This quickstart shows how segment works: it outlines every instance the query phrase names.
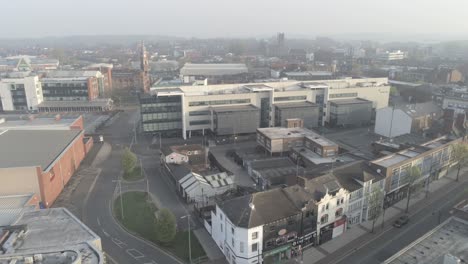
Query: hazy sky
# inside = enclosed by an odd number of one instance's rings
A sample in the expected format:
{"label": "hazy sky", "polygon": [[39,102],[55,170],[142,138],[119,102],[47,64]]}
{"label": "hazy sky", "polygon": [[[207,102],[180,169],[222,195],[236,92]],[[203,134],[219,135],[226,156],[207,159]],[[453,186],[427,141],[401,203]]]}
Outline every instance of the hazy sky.
{"label": "hazy sky", "polygon": [[158,0],[2,0],[0,20],[0,38],[109,34],[137,34],[170,35],[186,37],[248,37],[272,35],[276,32],[283,31],[290,35],[314,36],[320,34],[378,33],[409,34],[435,34],[452,35],[468,39],[468,0],[312,0]]}

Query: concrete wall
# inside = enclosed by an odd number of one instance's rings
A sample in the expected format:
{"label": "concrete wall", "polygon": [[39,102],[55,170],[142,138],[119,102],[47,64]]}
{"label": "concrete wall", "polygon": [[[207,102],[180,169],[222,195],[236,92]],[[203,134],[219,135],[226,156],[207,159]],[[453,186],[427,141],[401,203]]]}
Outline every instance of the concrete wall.
{"label": "concrete wall", "polygon": [[411,133],[412,121],[411,117],[399,109],[395,109],[394,112],[392,107],[388,107],[377,110],[375,124],[374,133],[387,137],[395,137],[401,135],[407,134]]}
{"label": "concrete wall", "polygon": [[257,128],[260,126],[260,110],[254,111],[242,111],[228,112],[214,113],[215,118],[214,131],[217,135],[233,135],[251,133],[255,133]]}
{"label": "concrete wall", "polygon": [[372,102],[365,103],[353,104],[334,104],[330,100],[330,115],[329,124],[333,126],[350,125],[359,125],[370,124],[372,117]]}
{"label": "concrete wall", "polygon": [[319,107],[302,107],[300,108],[285,108],[281,109],[277,108],[276,112],[277,110],[279,120],[275,120],[276,126],[287,127],[286,119],[297,118],[304,120],[304,127],[309,128],[313,128],[318,127],[319,113]]}

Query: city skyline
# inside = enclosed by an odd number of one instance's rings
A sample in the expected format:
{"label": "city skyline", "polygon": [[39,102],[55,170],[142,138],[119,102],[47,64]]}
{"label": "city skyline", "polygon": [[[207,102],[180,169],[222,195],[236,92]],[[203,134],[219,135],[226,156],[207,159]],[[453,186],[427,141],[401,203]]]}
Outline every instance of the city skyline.
{"label": "city skyline", "polygon": [[246,0],[242,0],[230,5],[228,1],[205,0],[196,2],[184,0],[178,0],[161,3],[148,2],[141,0],[131,1],[123,0],[116,2],[106,0],[97,2],[88,0],[81,1],[70,9],[70,1],[46,0],[40,2],[26,0],[3,3],[4,14],[0,19],[0,23],[10,25],[0,29],[1,38],[20,38],[79,35],[161,35],[181,37],[250,37],[269,36],[277,32],[286,32],[293,37],[313,37],[319,35],[352,37],[383,36],[389,34],[403,38],[414,36],[424,39],[467,39],[468,23],[464,16],[468,3],[455,0],[450,0],[443,2],[433,0],[427,1],[416,0],[409,2],[401,0],[393,1],[391,5],[386,5],[367,0],[360,0],[349,2],[335,0],[319,3],[300,0],[294,0],[287,3],[274,3],[262,0],[252,3]]}

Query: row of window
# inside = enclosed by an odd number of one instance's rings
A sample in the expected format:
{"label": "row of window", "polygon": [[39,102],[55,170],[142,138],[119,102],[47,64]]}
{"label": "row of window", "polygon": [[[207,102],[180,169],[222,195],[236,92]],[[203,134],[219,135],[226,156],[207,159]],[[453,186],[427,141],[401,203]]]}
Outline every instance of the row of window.
{"label": "row of window", "polygon": [[195,121],[190,121],[189,124],[192,125],[206,125],[211,124],[211,120],[193,120]]}
{"label": "row of window", "polygon": [[301,100],[306,100],[307,98],[307,96],[291,96],[287,97],[274,97],[274,101],[278,102],[282,101],[286,101]]}
{"label": "row of window", "polygon": [[162,120],[167,119],[172,120],[177,119],[181,120],[182,116],[183,115],[179,112],[171,112],[167,113],[148,113],[142,114],[142,119],[143,121],[156,120]]}
{"label": "row of window", "polygon": [[190,111],[189,114],[189,116],[198,116],[211,115],[211,111]]}
{"label": "row of window", "polygon": [[43,83],[43,87],[85,87],[86,85],[86,83]]}
{"label": "row of window", "polygon": [[222,100],[204,101],[199,101],[189,102],[189,106],[202,106],[217,105],[221,105],[240,104],[249,103],[252,101],[249,99],[237,99],[235,100]]}
{"label": "row of window", "polygon": [[[329,203],[325,204],[327,205],[322,205],[321,209],[321,213],[322,212],[329,209]],[[337,199],[337,201],[336,205],[338,206],[342,204],[344,204],[344,198],[339,198],[341,199]]]}
{"label": "row of window", "polygon": [[358,95],[358,93],[339,93],[337,94],[331,94],[330,93],[329,98],[336,98],[351,97],[357,97]]}
{"label": "row of window", "polygon": [[170,130],[177,129],[181,129],[182,127],[182,126],[181,122],[168,122],[164,123],[155,123],[143,124],[143,130],[146,132],[157,131]]}

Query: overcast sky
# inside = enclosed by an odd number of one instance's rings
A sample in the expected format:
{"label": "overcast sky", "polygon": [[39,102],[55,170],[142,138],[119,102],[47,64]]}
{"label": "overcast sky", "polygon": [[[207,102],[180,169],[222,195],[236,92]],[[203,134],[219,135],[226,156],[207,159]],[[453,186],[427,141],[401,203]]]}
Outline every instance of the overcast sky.
{"label": "overcast sky", "polygon": [[280,0],[126,0],[2,0],[0,20],[0,38],[82,35],[146,34],[157,35],[169,35],[185,37],[251,37],[272,35],[276,32],[284,31],[288,35],[300,35],[307,36],[361,33],[426,34],[437,34],[450,35],[468,39],[468,0]]}

